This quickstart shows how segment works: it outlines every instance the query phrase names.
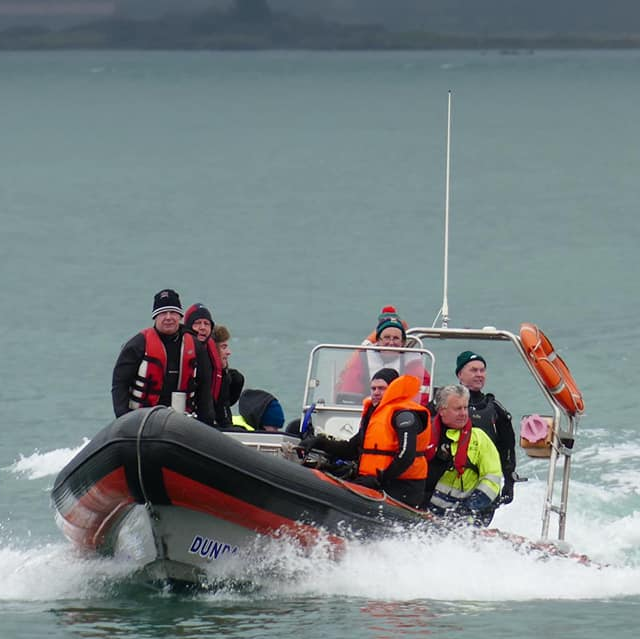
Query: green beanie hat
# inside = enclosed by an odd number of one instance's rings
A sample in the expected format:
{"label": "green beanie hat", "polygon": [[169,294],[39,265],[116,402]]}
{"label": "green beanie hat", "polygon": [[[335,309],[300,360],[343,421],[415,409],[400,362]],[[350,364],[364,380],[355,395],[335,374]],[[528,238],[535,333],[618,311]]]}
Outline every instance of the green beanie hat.
{"label": "green beanie hat", "polygon": [[456,367],[455,372],[456,376],[465,365],[472,361],[481,361],[486,367],[486,362],[484,358],[480,355],[471,351],[464,351],[458,355],[456,362]]}
{"label": "green beanie hat", "polygon": [[387,328],[392,327],[401,330],[403,338],[406,338],[406,332],[403,324],[394,306],[387,306],[382,308],[381,312],[378,317],[378,321],[376,329],[376,339],[379,339],[380,333]]}

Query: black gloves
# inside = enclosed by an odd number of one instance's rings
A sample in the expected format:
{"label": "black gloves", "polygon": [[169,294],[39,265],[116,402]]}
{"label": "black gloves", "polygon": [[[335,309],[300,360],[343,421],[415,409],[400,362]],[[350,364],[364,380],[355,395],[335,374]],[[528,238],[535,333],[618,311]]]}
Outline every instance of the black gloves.
{"label": "black gloves", "polygon": [[500,504],[509,504],[513,501],[514,495],[514,484],[517,482],[522,482],[527,481],[527,477],[520,477],[516,470],[504,476],[504,485],[501,494],[500,500]]}
{"label": "black gloves", "polygon": [[501,494],[501,500],[500,500],[502,504],[508,504],[512,502],[514,497],[514,483],[513,479],[509,478],[505,478],[505,482]]}
{"label": "black gloves", "polygon": [[495,506],[489,496],[479,490],[474,490],[468,497],[459,502],[458,507],[454,510],[455,516],[462,517],[469,524],[475,527],[485,527],[489,525],[493,516],[495,510]]}
{"label": "black gloves", "polygon": [[471,494],[460,502],[459,511],[468,511],[472,512],[483,511],[492,505],[492,501],[488,495],[479,490],[474,490]]}
{"label": "black gloves", "polygon": [[299,447],[304,453],[305,455],[312,449],[323,450],[323,444],[327,439],[326,435],[322,434],[307,437],[301,440]]}

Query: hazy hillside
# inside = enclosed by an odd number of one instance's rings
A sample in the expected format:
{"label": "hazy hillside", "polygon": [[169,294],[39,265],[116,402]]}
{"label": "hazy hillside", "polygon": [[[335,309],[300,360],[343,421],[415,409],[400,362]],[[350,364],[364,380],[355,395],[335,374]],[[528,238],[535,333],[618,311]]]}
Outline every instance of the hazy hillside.
{"label": "hazy hillside", "polygon": [[640,0],[271,0],[270,4],[274,10],[330,16],[334,19],[351,22],[378,22],[390,28],[402,30],[416,28],[438,31],[465,33],[518,34],[563,33],[586,34],[640,34]]}
{"label": "hazy hillside", "polygon": [[[623,36],[640,34],[640,0],[267,0],[273,12],[286,12],[296,16],[311,17],[350,24],[378,24],[393,30],[421,30],[446,33],[492,35],[537,35],[559,34]],[[117,15],[129,19],[156,19],[168,13],[173,14],[197,13],[209,8],[224,8],[232,4],[233,0],[0,0],[0,28],[19,24],[24,25],[57,26],[86,21],[90,14],[89,10],[83,15],[82,6],[112,6]]]}
{"label": "hazy hillside", "polygon": [[326,50],[480,48],[485,49],[602,48],[640,47],[640,0],[18,0],[0,0],[0,49],[126,48],[141,49],[307,49]]}

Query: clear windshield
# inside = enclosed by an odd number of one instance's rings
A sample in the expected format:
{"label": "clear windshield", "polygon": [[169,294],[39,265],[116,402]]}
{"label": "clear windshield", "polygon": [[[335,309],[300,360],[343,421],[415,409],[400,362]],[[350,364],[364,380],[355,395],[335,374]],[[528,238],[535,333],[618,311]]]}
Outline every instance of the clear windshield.
{"label": "clear windshield", "polygon": [[304,403],[304,410],[312,405],[356,410],[360,412],[363,399],[368,396],[371,377],[382,368],[393,368],[400,374],[413,375],[420,381],[420,396],[415,399],[424,403],[428,400],[430,381],[433,371],[433,355],[429,350],[413,348],[390,348],[370,346],[320,345],[312,350],[309,366]]}

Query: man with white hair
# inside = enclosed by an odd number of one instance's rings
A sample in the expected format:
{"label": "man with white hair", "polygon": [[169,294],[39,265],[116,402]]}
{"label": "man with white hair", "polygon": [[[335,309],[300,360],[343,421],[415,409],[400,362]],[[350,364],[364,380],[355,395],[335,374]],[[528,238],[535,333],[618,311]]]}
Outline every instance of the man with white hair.
{"label": "man with white hair", "polygon": [[461,385],[449,385],[439,389],[436,399],[437,414],[433,421],[431,443],[427,452],[429,463],[425,506],[437,514],[469,517],[474,525],[485,526],[491,522],[500,490],[502,471],[499,454],[491,439],[482,429],[473,427],[468,412],[469,390]]}

